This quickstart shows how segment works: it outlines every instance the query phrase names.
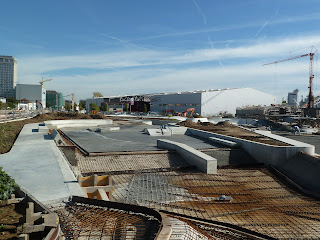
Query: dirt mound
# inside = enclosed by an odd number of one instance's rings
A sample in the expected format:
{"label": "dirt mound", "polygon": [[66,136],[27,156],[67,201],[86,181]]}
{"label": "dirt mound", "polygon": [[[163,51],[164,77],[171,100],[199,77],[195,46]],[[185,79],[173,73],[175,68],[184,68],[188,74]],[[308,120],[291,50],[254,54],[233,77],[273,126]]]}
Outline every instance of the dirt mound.
{"label": "dirt mound", "polygon": [[187,127],[192,126],[196,126],[199,124],[197,123],[196,123],[190,120],[185,120],[187,121],[183,121],[179,123],[180,126],[184,126]]}
{"label": "dirt mound", "polygon": [[215,125],[218,126],[227,126],[225,127],[230,126],[235,126],[230,123],[226,121],[222,121],[224,122],[219,122]]}

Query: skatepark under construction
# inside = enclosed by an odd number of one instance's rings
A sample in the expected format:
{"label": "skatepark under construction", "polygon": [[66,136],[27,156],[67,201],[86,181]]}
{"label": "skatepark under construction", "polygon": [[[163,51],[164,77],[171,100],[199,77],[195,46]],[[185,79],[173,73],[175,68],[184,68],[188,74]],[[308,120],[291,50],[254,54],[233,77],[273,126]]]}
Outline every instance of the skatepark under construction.
{"label": "skatepark under construction", "polygon": [[[284,143],[280,147],[261,143],[257,146],[252,142],[225,136],[199,131],[168,124],[165,128],[158,125],[151,125],[150,121],[132,120],[97,120],[73,121],[69,122],[57,121],[49,121],[42,124],[29,124],[24,127],[11,151],[0,156],[3,168],[16,179],[17,183],[59,216],[59,224],[62,236],[66,239],[317,239],[320,234],[320,224],[319,177],[312,173],[318,172],[320,166],[316,156],[314,146],[264,133],[263,138],[273,138]],[[92,177],[92,185],[84,184]],[[258,147],[261,157],[255,151]]]}

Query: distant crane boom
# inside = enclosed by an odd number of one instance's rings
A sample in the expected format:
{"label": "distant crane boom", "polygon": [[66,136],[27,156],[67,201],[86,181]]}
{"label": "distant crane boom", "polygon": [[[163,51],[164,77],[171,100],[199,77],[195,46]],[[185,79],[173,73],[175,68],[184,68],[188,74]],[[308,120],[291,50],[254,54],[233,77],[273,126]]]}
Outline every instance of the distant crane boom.
{"label": "distant crane boom", "polygon": [[54,79],[48,79],[44,80],[43,76],[41,82],[39,82],[43,87],[43,83],[46,82],[53,80]]}
{"label": "distant crane boom", "polygon": [[268,65],[275,64],[279,63],[296,59],[308,56],[310,56],[309,73],[309,89],[308,104],[308,108],[313,108],[314,106],[313,86],[313,81],[314,77],[313,70],[313,62],[316,51],[310,53],[297,56],[289,58],[279,60],[269,63],[263,64],[262,66]]}

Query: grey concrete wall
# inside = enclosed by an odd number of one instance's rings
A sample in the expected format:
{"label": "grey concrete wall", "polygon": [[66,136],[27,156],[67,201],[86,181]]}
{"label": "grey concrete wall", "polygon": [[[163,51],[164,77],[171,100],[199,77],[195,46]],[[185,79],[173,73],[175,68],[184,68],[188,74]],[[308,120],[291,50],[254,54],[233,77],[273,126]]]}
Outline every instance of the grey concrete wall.
{"label": "grey concrete wall", "polygon": [[150,100],[150,111],[153,112],[164,112],[167,108],[167,111],[172,110],[175,112],[181,112],[185,111],[189,108],[195,108],[194,114],[199,113],[200,115],[201,109],[201,93],[182,93],[180,94],[176,93],[172,93],[174,94],[156,95],[152,96]]}
{"label": "grey concrete wall", "polygon": [[216,174],[217,172],[217,160],[214,158],[195,149],[184,144],[168,140],[162,140],[158,139],[157,142],[157,147],[164,149],[173,150],[177,151],[178,154],[183,158],[190,164],[195,166],[201,171],[208,174]]}
{"label": "grey concrete wall", "polygon": [[298,153],[293,157],[285,162],[277,168],[290,179],[300,186],[305,193],[313,195],[320,199],[320,159],[303,153]]}
{"label": "grey concrete wall", "polygon": [[[314,156],[314,150],[315,150],[314,146],[307,144],[302,143],[297,146],[274,146],[256,142],[251,141],[237,138],[209,132],[189,128],[186,134],[200,137],[209,139],[210,137],[214,137],[223,139],[239,143],[242,147],[244,149],[253,157],[259,162],[268,165],[276,166],[277,167],[281,165],[284,161],[292,157],[299,152],[304,152]],[[291,141],[288,138],[289,145]]]}

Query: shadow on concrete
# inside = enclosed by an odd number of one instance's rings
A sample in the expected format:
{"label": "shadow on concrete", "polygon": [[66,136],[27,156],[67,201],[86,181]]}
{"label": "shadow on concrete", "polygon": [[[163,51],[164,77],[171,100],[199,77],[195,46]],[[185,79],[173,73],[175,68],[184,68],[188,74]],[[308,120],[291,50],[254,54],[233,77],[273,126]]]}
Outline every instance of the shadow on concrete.
{"label": "shadow on concrete", "polygon": [[45,135],[43,136],[45,140],[53,140],[52,136],[47,134],[48,135]]}
{"label": "shadow on concrete", "polygon": [[290,179],[299,186],[302,188],[300,190],[319,199],[320,199],[320,159],[300,152],[298,153],[290,159],[285,162],[279,167],[277,169],[283,174]]}
{"label": "shadow on concrete", "polygon": [[170,152],[169,154],[168,152],[168,158],[170,167],[186,167],[193,166],[191,165],[182,158],[178,153],[174,152]]}
{"label": "shadow on concrete", "polygon": [[186,134],[187,136],[203,141],[203,143],[205,143],[213,146],[211,147],[213,148],[224,148],[226,147],[222,145],[209,140],[205,138],[203,138],[199,136]]}
{"label": "shadow on concrete", "polygon": [[217,161],[218,167],[222,167],[231,165],[238,166],[246,166],[255,165],[259,164],[253,157],[248,154],[245,150],[241,149],[231,149],[227,148],[223,149],[219,149],[215,150],[211,150],[201,151],[208,155],[212,157],[217,159]]}

